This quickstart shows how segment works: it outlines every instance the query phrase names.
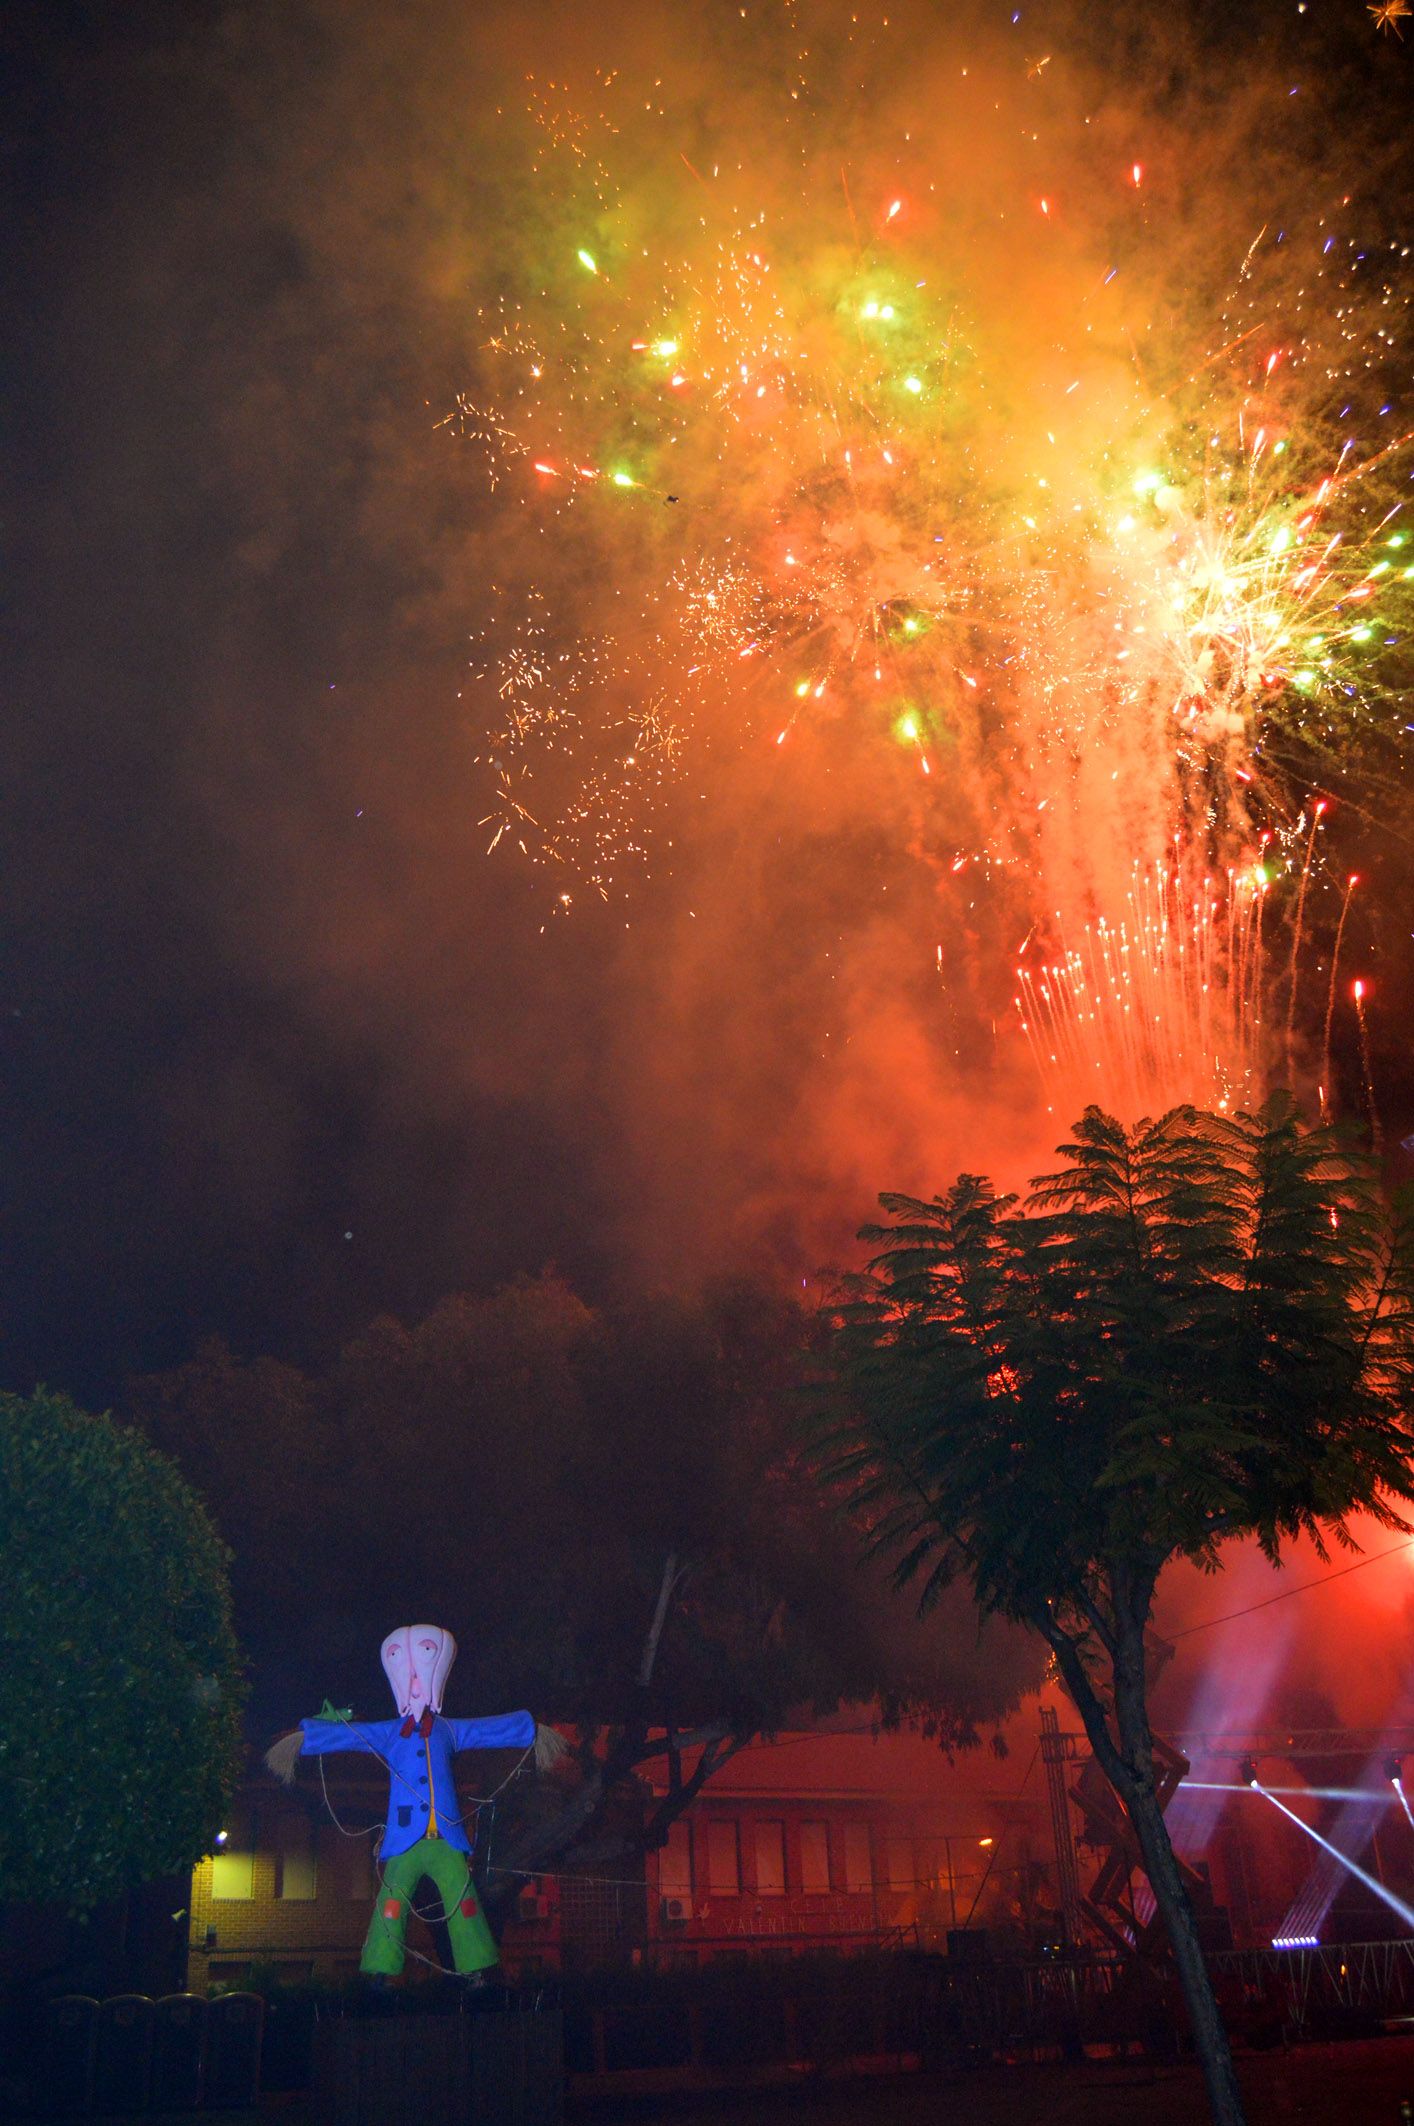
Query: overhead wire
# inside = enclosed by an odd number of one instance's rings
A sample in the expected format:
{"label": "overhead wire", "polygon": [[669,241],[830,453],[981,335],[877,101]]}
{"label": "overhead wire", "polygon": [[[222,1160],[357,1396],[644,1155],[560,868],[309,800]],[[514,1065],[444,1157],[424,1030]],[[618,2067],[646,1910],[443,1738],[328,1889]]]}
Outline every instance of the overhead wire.
{"label": "overhead wire", "polygon": [[1414,1549],[1414,1537],[1330,1572],[1289,1588],[1241,1608],[1164,1635],[1171,1643],[1241,1618],[1310,1590],[1326,1586],[1338,1579],[1363,1569],[1391,1556]]}

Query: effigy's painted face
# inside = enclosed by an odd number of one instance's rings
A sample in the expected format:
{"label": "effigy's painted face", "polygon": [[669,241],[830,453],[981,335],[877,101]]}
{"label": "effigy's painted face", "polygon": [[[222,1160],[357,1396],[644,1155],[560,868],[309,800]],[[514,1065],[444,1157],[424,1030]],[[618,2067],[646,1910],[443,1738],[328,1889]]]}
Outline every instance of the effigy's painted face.
{"label": "effigy's painted face", "polygon": [[425,1708],[440,1713],[445,1682],[458,1650],[452,1632],[436,1625],[417,1624],[396,1628],[384,1641],[380,1654],[400,1715],[417,1719]]}

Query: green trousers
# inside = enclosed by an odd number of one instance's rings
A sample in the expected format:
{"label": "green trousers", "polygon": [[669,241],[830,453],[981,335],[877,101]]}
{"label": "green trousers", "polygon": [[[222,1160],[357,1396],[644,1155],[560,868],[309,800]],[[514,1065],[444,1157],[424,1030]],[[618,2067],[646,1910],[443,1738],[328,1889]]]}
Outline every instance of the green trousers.
{"label": "green trousers", "polygon": [[404,1968],[407,1919],[420,1880],[428,1877],[437,1891],[449,1933],[455,1970],[465,1974],[487,1969],[499,1963],[498,1951],[472,1880],[468,1855],[439,1838],[423,1838],[404,1852],[389,1859],[382,1867],[382,1881],[359,1966],[364,1975],[398,1976]]}

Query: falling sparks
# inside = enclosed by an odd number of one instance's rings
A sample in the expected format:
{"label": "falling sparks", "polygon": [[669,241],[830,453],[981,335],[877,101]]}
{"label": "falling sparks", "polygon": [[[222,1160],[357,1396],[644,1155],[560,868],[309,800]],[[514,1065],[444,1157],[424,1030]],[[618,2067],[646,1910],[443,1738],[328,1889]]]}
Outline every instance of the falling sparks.
{"label": "falling sparks", "polygon": [[[1022,1016],[1038,1053],[1071,1054],[1084,1028],[1092,1063],[1136,1100],[1162,1081],[1231,1102],[1252,1091],[1271,1014],[1260,945],[1267,888],[1290,877],[1294,932],[1277,1025],[1292,1056],[1296,949],[1317,847],[1306,794],[1354,751],[1397,765],[1404,743],[1398,667],[1414,583],[1404,504],[1412,464],[1405,249],[1362,250],[1346,200],[1323,200],[1300,226],[1248,225],[1212,301],[1171,302],[1152,329],[1172,192],[1164,139],[1134,136],[1080,182],[1052,123],[1030,171],[978,155],[975,175],[882,117],[866,148],[826,124],[802,53],[773,139],[724,130],[704,160],[669,101],[604,78],[589,117],[561,90],[530,84],[521,252],[477,290],[474,373],[449,424],[477,451],[509,527],[497,612],[473,658],[480,698],[497,705],[479,754],[491,782],[487,842],[572,874],[605,899],[651,866],[677,791],[711,792],[721,761],[768,753],[782,792],[825,752],[878,758],[871,801],[895,806],[910,847],[975,898],[995,879],[1027,899],[1049,956],[1025,973]],[[1027,335],[1015,330],[1014,275],[1048,304]],[[1008,91],[1029,114],[1059,94],[1063,60],[1040,93]],[[1375,19],[1396,34],[1410,0],[1386,0]]]}
{"label": "falling sparks", "polygon": [[1368,9],[1377,29],[1390,32],[1402,40],[1401,23],[1411,15],[1411,0],[1377,0],[1377,4],[1370,5]]}
{"label": "falling sparks", "polygon": [[1097,919],[1053,959],[1018,966],[1017,1012],[1053,1107],[1084,1097],[1126,1114],[1154,1112],[1185,1102],[1226,1111],[1261,1097],[1269,973],[1261,935],[1267,881],[1256,867],[1219,885],[1205,878],[1194,893],[1178,872],[1161,865],[1135,878],[1118,921]]}
{"label": "falling sparks", "polygon": [[1374,1150],[1378,1159],[1382,1151],[1382,1131],[1372,1072],[1366,1002],[1370,987],[1363,979],[1357,978],[1352,982],[1352,992],[1358,1029],[1362,1072],[1362,1087]]}

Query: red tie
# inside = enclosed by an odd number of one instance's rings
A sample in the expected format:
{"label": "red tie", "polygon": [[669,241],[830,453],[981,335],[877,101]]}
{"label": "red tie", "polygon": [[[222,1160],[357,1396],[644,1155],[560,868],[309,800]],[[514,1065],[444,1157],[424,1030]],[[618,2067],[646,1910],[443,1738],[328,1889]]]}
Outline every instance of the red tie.
{"label": "red tie", "polygon": [[430,1707],[425,1707],[419,1720],[415,1721],[410,1714],[404,1720],[400,1730],[400,1736],[405,1739],[409,1737],[415,1732],[424,1740],[430,1737],[433,1727],[435,1716]]}

